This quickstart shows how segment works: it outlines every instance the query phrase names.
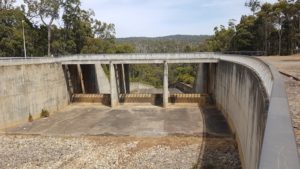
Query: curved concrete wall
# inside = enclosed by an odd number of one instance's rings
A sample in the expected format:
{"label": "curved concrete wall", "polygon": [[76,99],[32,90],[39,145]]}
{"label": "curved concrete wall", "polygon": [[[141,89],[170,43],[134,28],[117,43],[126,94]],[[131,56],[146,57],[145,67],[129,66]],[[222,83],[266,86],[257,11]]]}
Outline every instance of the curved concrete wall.
{"label": "curved concrete wall", "polygon": [[209,89],[213,94],[215,98],[217,106],[221,109],[227,118],[230,125],[235,133],[239,148],[243,168],[250,169],[274,169],[291,168],[296,169],[300,168],[295,138],[292,127],[287,98],[284,85],[279,74],[275,69],[263,62],[255,58],[232,56],[227,56],[221,55],[220,60],[218,64],[210,64],[209,70],[211,75],[210,78],[211,89]]}
{"label": "curved concrete wall", "polygon": [[216,102],[218,107],[226,116],[231,127],[234,131],[239,144],[239,147],[241,158],[244,168],[258,168],[259,157],[263,139],[268,106],[268,97],[262,83],[258,77],[253,71],[246,67],[232,62],[220,61],[216,66],[215,86],[214,93]]}
{"label": "curved concrete wall", "polygon": [[10,127],[7,125],[13,125],[27,120],[30,114],[34,116],[38,117],[42,109],[45,109],[51,112],[57,111],[65,106],[69,104],[69,97],[67,89],[66,82],[61,64],[55,63],[45,64],[6,66],[0,66],[0,84],[1,88],[0,93],[0,128]]}

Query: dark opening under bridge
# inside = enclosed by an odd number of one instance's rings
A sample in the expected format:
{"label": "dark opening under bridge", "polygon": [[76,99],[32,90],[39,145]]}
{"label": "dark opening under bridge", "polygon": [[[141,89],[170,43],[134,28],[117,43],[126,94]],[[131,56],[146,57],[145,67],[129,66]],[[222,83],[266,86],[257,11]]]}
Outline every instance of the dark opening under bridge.
{"label": "dark opening under bridge", "polygon": [[[13,58],[0,59],[1,102],[1,115],[10,117],[0,123],[2,127],[15,123],[24,119],[30,114],[35,115],[42,109],[57,110],[70,103],[70,95],[79,90],[83,93],[90,92],[85,90],[97,89],[101,94],[105,91],[109,94],[111,107],[118,106],[121,94],[127,94],[130,90],[128,72],[128,64],[162,64],[164,68],[163,81],[163,106],[167,107],[169,102],[168,79],[168,65],[175,63],[199,63],[196,87],[199,92],[209,93],[215,101],[218,108],[222,111],[235,134],[239,147],[241,159],[244,168],[278,169],[285,168],[300,168],[296,144],[290,117],[287,96],[284,88],[284,84],[278,72],[271,66],[256,58],[231,55],[224,55],[212,53],[195,53],[191,54],[133,54],[111,55],[79,55],[54,58],[31,58],[27,59]],[[99,73],[93,77],[99,82],[96,86],[83,81],[82,73],[90,76],[94,73]],[[101,64],[109,64],[109,80],[104,80],[106,76],[102,69]],[[67,76],[75,76],[74,72],[80,77],[76,80]]]}

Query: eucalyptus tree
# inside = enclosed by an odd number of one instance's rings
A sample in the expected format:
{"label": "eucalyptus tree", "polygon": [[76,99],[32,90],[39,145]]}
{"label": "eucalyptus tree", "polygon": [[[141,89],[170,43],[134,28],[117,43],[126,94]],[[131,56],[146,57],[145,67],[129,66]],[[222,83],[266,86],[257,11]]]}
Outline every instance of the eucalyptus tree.
{"label": "eucalyptus tree", "polygon": [[260,9],[260,1],[258,0],[249,0],[249,1],[245,3],[245,6],[249,7],[250,9],[253,13],[253,15],[256,14],[254,13]]}
{"label": "eucalyptus tree", "polygon": [[59,19],[59,13],[62,6],[63,2],[62,0],[24,0],[24,1],[27,6],[28,12],[27,10],[27,15],[31,17],[38,18],[39,18],[42,23],[47,27],[48,33],[48,56],[51,56],[51,31],[53,24],[54,20]]}
{"label": "eucalyptus tree", "polygon": [[0,0],[0,9],[4,10],[7,9],[5,10],[13,8],[13,6],[16,1],[17,0]]}

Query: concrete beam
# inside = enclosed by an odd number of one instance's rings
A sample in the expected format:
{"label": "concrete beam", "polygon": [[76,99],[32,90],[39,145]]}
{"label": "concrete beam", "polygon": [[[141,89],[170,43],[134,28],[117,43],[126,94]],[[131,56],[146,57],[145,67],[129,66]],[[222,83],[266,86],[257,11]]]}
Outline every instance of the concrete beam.
{"label": "concrete beam", "polygon": [[163,85],[163,106],[165,109],[168,105],[168,99],[169,95],[168,86],[168,64],[166,60],[164,63],[164,70]]}
{"label": "concrete beam", "polygon": [[111,93],[110,91],[111,99],[111,107],[113,108],[117,106],[118,106],[119,102],[118,92],[117,87],[116,74],[114,64],[110,63],[110,89]]}

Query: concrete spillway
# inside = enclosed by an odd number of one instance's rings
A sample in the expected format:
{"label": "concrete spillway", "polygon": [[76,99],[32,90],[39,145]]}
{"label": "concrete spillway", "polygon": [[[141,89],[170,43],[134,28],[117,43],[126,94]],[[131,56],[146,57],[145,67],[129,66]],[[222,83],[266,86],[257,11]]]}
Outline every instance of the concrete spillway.
{"label": "concrete spillway", "polygon": [[[42,58],[26,60],[19,59],[15,60],[0,60],[0,88],[1,106],[0,117],[0,127],[7,127],[26,120],[29,114],[37,117],[43,108],[52,111],[56,111],[69,104],[72,92],[97,92],[101,93],[101,89],[109,90],[111,105],[116,107],[119,103],[119,94],[126,93],[129,86],[125,65],[132,64],[164,64],[164,85],[163,104],[166,108],[169,104],[168,79],[168,63],[196,63],[205,65],[198,71],[204,71],[208,73],[199,73],[198,81],[201,86],[200,90],[205,91],[212,95],[219,109],[223,112],[236,136],[239,148],[243,168],[266,168],[270,169],[281,168],[300,168],[296,145],[283,84],[277,71],[265,63],[254,58],[206,53],[198,53],[196,54],[164,54],[118,55],[98,55],[76,56],[56,58]],[[110,77],[105,76],[98,64],[110,64]],[[69,71],[66,73],[66,66]]]}

